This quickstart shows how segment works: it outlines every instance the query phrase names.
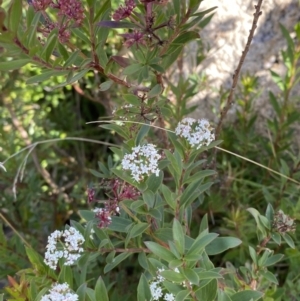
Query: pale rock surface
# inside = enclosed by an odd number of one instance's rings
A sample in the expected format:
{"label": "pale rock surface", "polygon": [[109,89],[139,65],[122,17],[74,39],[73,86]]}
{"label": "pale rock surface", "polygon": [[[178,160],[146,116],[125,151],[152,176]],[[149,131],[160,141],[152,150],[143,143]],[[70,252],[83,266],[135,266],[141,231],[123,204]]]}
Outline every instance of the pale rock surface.
{"label": "pale rock surface", "polygon": [[[208,78],[208,86],[193,99],[192,104],[200,105],[193,115],[198,118],[206,117],[212,121],[217,122],[216,114],[212,113],[212,108],[219,108],[219,100],[216,91],[222,87],[229,90],[232,80],[232,75],[237,66],[239,59],[244,48],[252,24],[254,8],[258,1],[248,0],[215,0],[205,1],[201,2],[200,11],[214,6],[218,6],[212,19],[208,25],[200,34],[206,46],[210,47],[207,57],[199,67],[195,68],[195,58],[197,51],[197,47],[196,43],[190,45],[186,51],[184,60],[185,64],[183,69],[186,75],[196,71],[198,73],[205,72]],[[262,90],[260,97],[256,100],[255,108],[261,115],[266,123],[266,118],[271,118],[273,112],[268,100],[268,91],[271,90],[275,95],[280,92],[278,88],[273,82],[270,75],[270,69],[280,74],[285,74],[285,68],[282,61],[280,51],[285,47],[286,42],[282,35],[279,24],[283,24],[291,33],[293,30],[293,26],[300,21],[300,5],[299,0],[264,0],[262,6],[262,14],[259,19],[257,28],[249,51],[241,71],[241,75],[247,73],[259,77],[259,86]],[[234,120],[236,106],[234,104],[228,115],[229,120]],[[298,91],[298,99],[300,94]]]}

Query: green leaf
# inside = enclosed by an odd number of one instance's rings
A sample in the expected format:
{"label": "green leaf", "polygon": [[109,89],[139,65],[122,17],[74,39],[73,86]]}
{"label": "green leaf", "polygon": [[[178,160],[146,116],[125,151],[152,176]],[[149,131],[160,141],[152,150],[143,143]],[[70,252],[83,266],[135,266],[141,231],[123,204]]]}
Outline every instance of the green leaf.
{"label": "green leaf", "polygon": [[165,270],[161,272],[160,271],[161,276],[162,276],[168,280],[176,283],[180,283],[184,281],[185,279],[185,277],[180,273],[173,271],[169,270]]}
{"label": "green leaf", "polygon": [[172,260],[176,259],[176,256],[175,258],[174,254],[164,247],[154,242],[153,242],[147,241],[149,242],[144,242],[147,248],[154,254],[160,258],[161,258],[166,261],[169,262]]}
{"label": "green leaf", "polygon": [[149,66],[156,71],[160,72],[161,73],[165,73],[166,72],[164,68],[162,66],[155,64],[150,64]]}
{"label": "green leaf", "polygon": [[121,254],[117,256],[113,259],[112,263],[108,263],[104,268],[104,272],[105,274],[110,271],[118,265],[128,257],[132,254],[130,253],[121,253]]}
{"label": "green leaf", "polygon": [[178,45],[185,44],[196,39],[199,39],[200,37],[199,33],[195,31],[190,31],[188,32],[184,32],[181,34],[172,42],[170,46],[174,45]]}
{"label": "green leaf", "polygon": [[279,74],[271,70],[270,69],[272,80],[276,83],[280,90],[284,91],[285,89],[285,85],[282,78],[281,78]]}
{"label": "green leaf", "polygon": [[243,242],[239,239],[234,237],[217,237],[216,239],[206,246],[205,251],[206,251],[208,255],[215,255],[223,252],[229,249],[234,248],[241,244]]}
{"label": "green leaf", "polygon": [[65,45],[62,45],[59,41],[57,44],[57,49],[58,51],[65,61],[67,61],[69,57],[69,53],[64,46]]}
{"label": "green leaf", "polygon": [[[139,145],[143,143],[142,142],[143,138],[147,135],[150,129],[150,125],[146,124],[144,124],[140,129],[137,135],[136,134],[135,145]],[[140,104],[140,99],[139,102]]]}
{"label": "green leaf", "polygon": [[154,207],[155,199],[155,195],[151,190],[148,190],[144,191],[142,195],[143,197],[144,202],[146,203],[148,208],[152,208]]}
{"label": "green leaf", "polygon": [[115,132],[119,135],[126,139],[129,139],[127,132],[124,130],[123,130],[121,126],[116,124],[106,124],[104,125],[100,125],[101,128],[107,129]]}
{"label": "green leaf", "polygon": [[200,3],[204,0],[190,0],[189,3],[189,11],[191,14],[195,12],[199,7]]}
{"label": "green leaf", "polygon": [[202,271],[204,272],[200,272],[197,274],[200,280],[209,279],[219,279],[223,278],[219,273],[212,271]]}
{"label": "green leaf", "polygon": [[214,233],[206,233],[202,234],[202,232],[193,243],[186,255],[186,257],[190,256],[191,255],[195,255],[199,254],[201,257],[201,254],[205,247],[211,242],[217,238],[218,234]]}
{"label": "green leaf", "polygon": [[294,42],[291,36],[290,35],[289,31],[280,23],[279,23],[281,31],[282,31],[282,33],[288,44],[288,46],[293,52],[294,50]]}
{"label": "green leaf", "polygon": [[[214,301],[217,295],[218,286],[217,284],[217,280],[213,279],[208,284],[201,288],[196,291],[197,300]],[[245,301],[244,299],[240,299],[239,301]]]}
{"label": "green leaf", "polygon": [[206,231],[208,234],[208,221],[207,214],[206,214],[202,217],[201,221],[199,233],[204,232]]}
{"label": "green leaf", "polygon": [[6,71],[18,69],[31,62],[31,60],[29,59],[18,59],[20,60],[15,60],[3,62],[0,62],[0,71]]}
{"label": "green leaf", "polygon": [[295,245],[293,240],[287,233],[283,233],[285,234],[282,234],[282,236],[285,241],[291,248],[295,249]]}
{"label": "green leaf", "polygon": [[49,35],[47,39],[47,41],[45,45],[44,46],[43,50],[41,54],[42,57],[45,57],[46,62],[48,62],[50,58],[50,57],[53,53],[54,49],[55,49],[58,38],[58,29],[54,29]]}
{"label": "green leaf", "polygon": [[272,273],[268,271],[264,272],[261,272],[261,275],[271,282],[276,284],[277,285],[279,284],[277,279],[275,275]]}
{"label": "green leaf", "polygon": [[250,256],[252,259],[252,260],[257,267],[258,264],[258,260],[256,252],[254,248],[250,246],[249,247],[249,252]]}
{"label": "green leaf", "polygon": [[[29,290],[30,296],[30,300],[35,300],[36,297],[38,293],[38,291],[36,283],[34,280],[32,280],[30,281]],[[1,298],[1,294],[0,296],[0,301],[4,300],[2,299]]]}
{"label": "green leaf", "polygon": [[204,184],[200,185],[200,182],[202,182],[202,179],[199,180],[194,182],[188,185],[188,186],[183,193],[180,200],[181,206],[183,206],[186,208],[198,197],[204,192],[210,188],[213,184],[213,182],[208,182]]}
{"label": "green leaf", "polygon": [[272,91],[269,91],[269,99],[271,104],[277,115],[277,116],[281,116],[281,109],[279,104],[275,96]]}
{"label": "green leaf", "polygon": [[182,27],[183,30],[187,30],[197,26],[199,26],[200,21],[202,20],[205,15],[213,11],[218,7],[216,6],[214,7],[213,7],[204,11],[202,11],[198,13],[193,14],[192,17],[195,17],[192,20],[183,26]]}
{"label": "green leaf", "polygon": [[148,178],[146,182],[147,186],[148,189],[154,193],[156,193],[160,186],[161,186],[163,179],[164,174],[163,173],[161,170],[159,173],[159,176],[154,175],[156,174],[151,174]]}
{"label": "green leaf", "polygon": [[186,299],[189,295],[190,294],[189,290],[183,290],[179,292],[176,294],[176,296],[175,301],[179,301],[186,300]]}
{"label": "green leaf", "polygon": [[96,283],[95,290],[95,299],[98,301],[109,301],[109,300],[106,287],[104,282],[102,278],[103,277],[99,277]]}
{"label": "green leaf", "polygon": [[162,67],[163,68],[166,70],[175,62],[181,53],[183,49],[183,46],[172,46],[174,47],[170,47],[167,52],[166,55],[163,56]]}
{"label": "green leaf", "polygon": [[32,84],[34,83],[41,82],[45,81],[54,76],[64,76],[68,74],[68,71],[62,71],[54,70],[48,71],[48,70],[40,74],[31,77],[25,82],[28,84]]}
{"label": "green leaf", "polygon": [[140,301],[148,301],[152,300],[152,296],[149,285],[147,279],[143,273],[140,278],[140,280],[137,289],[137,300]]}
{"label": "green leaf", "polygon": [[277,243],[279,246],[281,243],[281,237],[279,233],[275,232],[270,234],[272,235],[271,236],[275,243]]}
{"label": "green leaf", "polygon": [[37,252],[31,248],[27,247],[25,247],[26,249],[26,253],[28,257],[31,264],[39,271],[41,271],[41,272],[45,270],[45,266],[43,262],[43,258]]}
{"label": "green leaf", "polygon": [[113,85],[113,81],[109,80],[107,81],[106,81],[100,84],[99,89],[99,91],[105,91],[109,90],[112,85]]}
{"label": "green leaf", "polygon": [[183,228],[179,221],[175,218],[174,217],[172,230],[173,232],[173,237],[175,245],[178,251],[181,255],[183,255],[185,250],[185,241]]}
{"label": "green leaf", "polygon": [[[45,294],[49,291],[49,288],[48,287],[44,287],[38,294],[35,299],[35,301],[40,301]],[[24,300],[23,298],[22,301]]]}
{"label": "green leaf", "polygon": [[91,69],[85,69],[81,71],[76,74],[68,80],[67,79],[67,84],[71,84],[77,81],[83,77],[85,76],[85,74]]}
{"label": "green leaf", "polygon": [[72,65],[77,59],[80,55],[80,50],[77,50],[73,52],[66,61],[64,65],[64,67],[68,67]]}
{"label": "green leaf", "polygon": [[267,267],[273,265],[278,262],[281,261],[284,256],[283,254],[277,254],[275,255],[274,255],[268,258],[265,262],[264,266]]}
{"label": "green leaf", "polygon": [[13,32],[16,33],[18,29],[21,20],[22,14],[22,0],[11,0],[11,4],[9,9],[8,12],[8,29]]}
{"label": "green leaf", "polygon": [[187,280],[191,283],[197,285],[199,284],[199,277],[197,273],[192,269],[188,268],[184,268],[183,271],[183,273]]}
{"label": "green leaf", "polygon": [[268,204],[265,215],[269,221],[269,223],[272,223],[274,219],[274,210],[271,204],[269,202]]}
{"label": "green leaf", "polygon": [[198,172],[191,176],[185,177],[184,179],[184,183],[182,184],[187,184],[192,182],[197,181],[206,177],[211,176],[216,174],[217,173],[213,170],[202,170]]}
{"label": "green leaf", "polygon": [[244,291],[238,292],[231,296],[231,300],[234,301],[255,301],[259,299],[263,296],[263,293],[262,293],[258,291],[246,290]]}
{"label": "green leaf", "polygon": [[32,48],[33,47],[37,44],[36,33],[39,22],[41,16],[41,12],[35,12],[34,17],[29,28],[28,33],[27,41],[26,45],[28,49]]}
{"label": "green leaf", "polygon": [[143,66],[142,65],[137,63],[138,64],[132,64],[127,67],[123,70],[123,74],[126,75],[131,75],[139,71],[140,71]]}
{"label": "green leaf", "polygon": [[150,226],[150,224],[146,223],[141,223],[134,225],[130,231],[129,233],[129,237],[132,238],[136,237],[140,235],[146,231]]}
{"label": "green leaf", "polygon": [[181,175],[182,171],[182,163],[181,158],[178,151],[176,149],[175,152],[172,154],[169,150],[165,150],[165,154],[168,160],[170,161],[172,166],[177,174],[177,175]]}
{"label": "green leaf", "polygon": [[131,94],[123,94],[122,96],[124,100],[135,107],[139,107],[141,104],[141,99],[135,95]]}
{"label": "green leaf", "polygon": [[79,210],[79,215],[88,222],[94,220],[95,218],[95,213],[93,211],[89,210]]}
{"label": "green leaf", "polygon": [[160,191],[161,191],[166,202],[172,209],[175,209],[176,203],[176,198],[174,194],[171,191],[166,185],[162,184],[160,187]]}
{"label": "green leaf", "polygon": [[83,33],[82,30],[81,30],[78,28],[73,28],[71,29],[72,33],[73,33],[84,42],[88,45],[92,44],[91,43],[91,42],[86,34]]}
{"label": "green leaf", "polygon": [[218,289],[218,300],[216,301],[232,301],[231,299],[226,292],[221,289]]}
{"label": "green leaf", "polygon": [[58,280],[61,283],[68,283],[71,288],[73,287],[73,275],[72,268],[70,266],[64,265],[63,266],[60,272]]}
{"label": "green leaf", "polygon": [[128,231],[127,227],[132,223],[131,221],[122,217],[118,216],[112,216],[112,222],[108,227],[109,229],[114,231],[123,233],[127,233]]}
{"label": "green leaf", "polygon": [[79,301],[84,301],[86,300],[85,295],[86,297],[86,291],[87,285],[86,283],[82,283],[78,289],[77,288],[76,294],[78,295],[79,299]]}
{"label": "green leaf", "polygon": [[161,94],[162,90],[162,88],[160,84],[158,84],[154,86],[148,93],[148,99],[159,96]]}

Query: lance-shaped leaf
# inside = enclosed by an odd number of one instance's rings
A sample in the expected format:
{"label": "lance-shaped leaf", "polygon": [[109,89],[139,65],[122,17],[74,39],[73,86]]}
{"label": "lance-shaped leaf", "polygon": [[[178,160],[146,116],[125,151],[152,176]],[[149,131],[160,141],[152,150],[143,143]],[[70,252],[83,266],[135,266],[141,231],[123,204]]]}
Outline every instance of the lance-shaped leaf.
{"label": "lance-shaped leaf", "polygon": [[12,0],[11,3],[10,7],[8,11],[8,26],[9,30],[15,33],[17,32],[22,15],[22,0]]}
{"label": "lance-shaped leaf", "polygon": [[175,255],[167,249],[164,247],[154,242],[153,242],[147,241],[149,242],[144,242],[148,249],[154,254],[160,258],[168,262],[169,262],[172,260],[176,259]]}

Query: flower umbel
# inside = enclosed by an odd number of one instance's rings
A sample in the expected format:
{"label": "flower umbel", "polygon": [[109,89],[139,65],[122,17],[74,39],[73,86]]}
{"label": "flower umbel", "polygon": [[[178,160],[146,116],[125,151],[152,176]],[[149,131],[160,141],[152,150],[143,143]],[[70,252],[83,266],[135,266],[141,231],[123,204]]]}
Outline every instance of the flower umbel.
{"label": "flower umbel", "polygon": [[198,150],[201,146],[206,146],[210,144],[214,139],[215,141],[215,136],[213,132],[212,133],[213,129],[207,120],[203,119],[195,120],[197,119],[191,118],[185,118],[180,122],[179,122],[175,130],[176,135],[182,137],[186,138],[189,143],[192,147],[196,146]]}
{"label": "flower umbel", "polygon": [[159,175],[158,160],[162,157],[158,153],[154,144],[145,144],[145,145],[132,148],[132,154],[126,154],[123,159],[121,163],[123,170],[130,170],[132,178],[136,181],[139,182],[143,180],[145,176],[149,176],[151,174]]}
{"label": "flower umbel", "polygon": [[[81,246],[84,242],[84,238],[74,227],[70,227],[70,228],[63,231],[59,231],[57,230],[52,233],[48,238],[48,243],[46,249],[45,257],[44,261],[50,268],[55,269],[60,258],[64,258],[66,260],[64,264],[67,265],[72,265],[81,255],[79,254],[83,252],[83,248]],[[60,239],[64,239],[64,243],[62,248],[57,248],[57,244]]]}
{"label": "flower umbel", "polygon": [[41,301],[77,301],[79,297],[78,296],[77,294],[71,292],[71,291],[68,284],[66,283],[62,284],[58,284],[58,283],[53,285],[49,292],[49,294],[45,295],[41,298]]}
{"label": "flower umbel", "polygon": [[284,211],[280,210],[274,215],[274,219],[272,227],[273,227],[273,230],[282,234],[289,232],[294,232],[296,228],[296,226],[294,220],[283,212]]}

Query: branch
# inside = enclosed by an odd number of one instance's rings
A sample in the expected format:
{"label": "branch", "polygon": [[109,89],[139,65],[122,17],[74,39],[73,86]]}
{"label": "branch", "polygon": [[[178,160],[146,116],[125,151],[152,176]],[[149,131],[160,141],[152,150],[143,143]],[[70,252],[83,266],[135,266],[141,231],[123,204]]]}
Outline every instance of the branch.
{"label": "branch", "polygon": [[257,5],[253,6],[255,7],[255,11],[251,29],[248,37],[247,42],[241,57],[237,68],[234,73],[233,78],[232,87],[231,85],[230,93],[227,99],[226,104],[221,113],[220,119],[215,132],[216,140],[218,139],[222,126],[222,124],[230,108],[233,103],[233,95],[238,82],[239,74],[241,70],[243,64],[250,47],[254,34],[255,30],[257,27],[257,23],[259,18],[262,13],[261,11],[260,11],[263,0],[259,0]]}

